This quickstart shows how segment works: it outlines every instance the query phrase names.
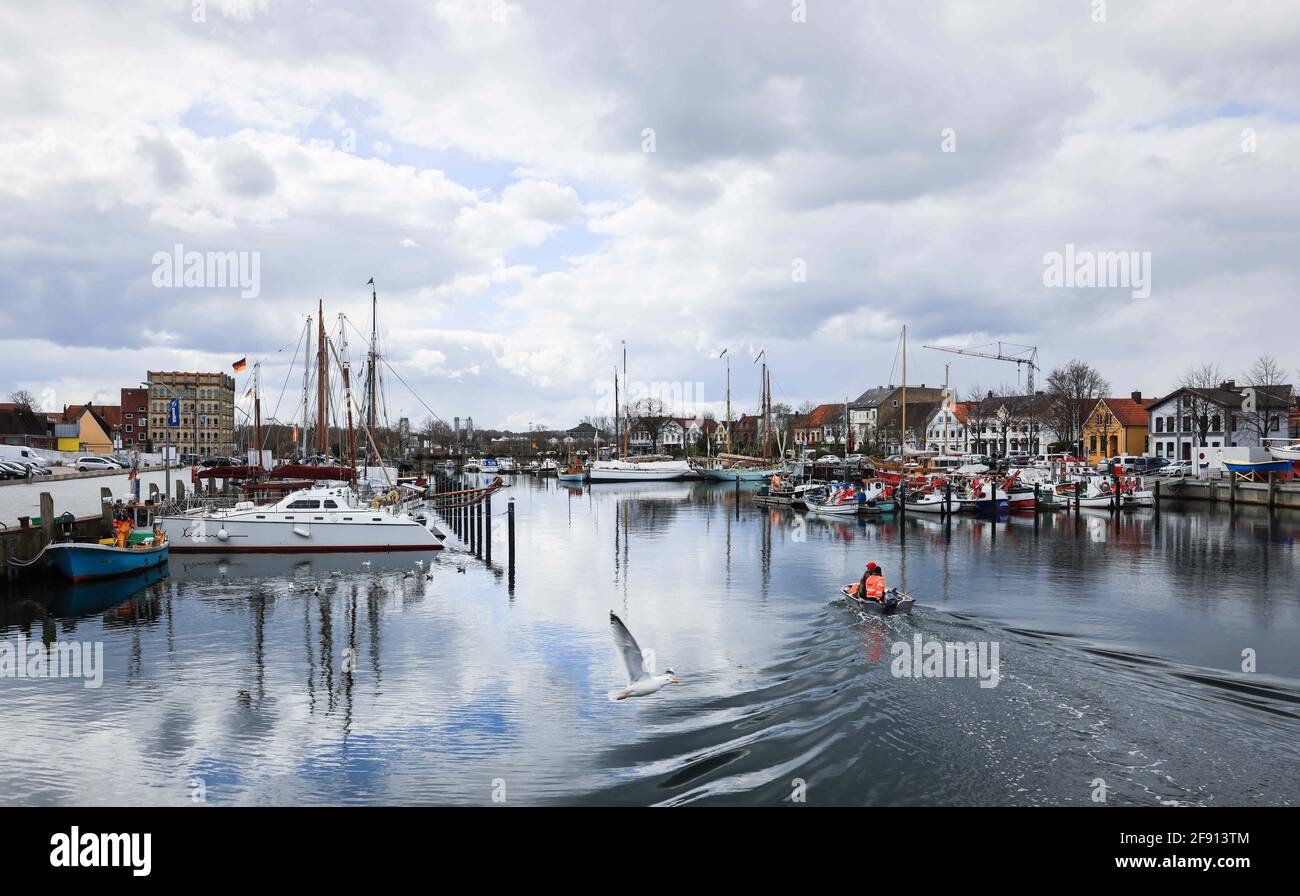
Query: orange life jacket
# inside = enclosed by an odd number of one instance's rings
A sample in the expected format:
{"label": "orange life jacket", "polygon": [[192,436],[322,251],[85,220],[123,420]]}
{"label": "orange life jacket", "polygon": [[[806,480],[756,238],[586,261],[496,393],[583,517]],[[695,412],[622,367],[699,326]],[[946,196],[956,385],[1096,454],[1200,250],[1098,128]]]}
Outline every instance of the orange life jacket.
{"label": "orange life jacket", "polygon": [[877,574],[866,577],[866,597],[869,599],[879,600],[883,599],[886,588],[885,580],[883,576]]}

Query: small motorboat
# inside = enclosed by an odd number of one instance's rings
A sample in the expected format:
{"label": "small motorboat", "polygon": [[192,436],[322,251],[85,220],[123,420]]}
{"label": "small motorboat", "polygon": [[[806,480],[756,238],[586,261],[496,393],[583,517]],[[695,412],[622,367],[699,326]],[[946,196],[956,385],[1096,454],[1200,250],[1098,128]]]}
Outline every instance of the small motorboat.
{"label": "small motorboat", "polygon": [[588,470],[580,463],[572,463],[557,470],[556,476],[558,481],[563,482],[585,482],[588,476]]}
{"label": "small motorboat", "polygon": [[[907,512],[917,512],[942,514],[948,512],[944,493],[936,490],[919,490],[908,493],[904,506]],[[958,506],[954,500],[954,509]]]}
{"label": "small motorboat", "polygon": [[1129,509],[1148,507],[1154,507],[1155,503],[1153,491],[1142,489],[1132,491],[1121,494],[1121,507]]}
{"label": "small motorboat", "polygon": [[857,583],[853,583],[842,587],[841,592],[854,606],[867,613],[881,615],[911,614],[914,601],[912,597],[894,588],[886,588],[886,603],[857,597],[852,592],[853,585]]}
{"label": "small motorboat", "polygon": [[827,486],[823,493],[808,492],[803,496],[804,504],[810,512],[822,515],[846,517],[856,516],[865,505],[865,496],[859,501],[859,495],[852,485],[840,483]]}

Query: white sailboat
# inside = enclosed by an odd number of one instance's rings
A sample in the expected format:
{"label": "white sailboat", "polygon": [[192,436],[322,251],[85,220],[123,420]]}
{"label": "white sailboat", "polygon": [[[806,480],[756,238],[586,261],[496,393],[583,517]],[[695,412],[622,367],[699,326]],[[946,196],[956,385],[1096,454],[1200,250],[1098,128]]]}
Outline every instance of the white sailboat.
{"label": "white sailboat", "polygon": [[[622,459],[598,460],[592,463],[588,471],[588,481],[592,483],[606,482],[653,481],[669,481],[683,478],[694,472],[685,460],[634,461],[627,458],[626,447],[626,425],[629,415],[624,412],[623,452]],[[616,370],[615,375],[615,419],[617,433],[620,417],[619,396],[619,378]],[[624,346],[624,379],[626,379],[626,350]],[[549,461],[553,466],[555,461]]]}

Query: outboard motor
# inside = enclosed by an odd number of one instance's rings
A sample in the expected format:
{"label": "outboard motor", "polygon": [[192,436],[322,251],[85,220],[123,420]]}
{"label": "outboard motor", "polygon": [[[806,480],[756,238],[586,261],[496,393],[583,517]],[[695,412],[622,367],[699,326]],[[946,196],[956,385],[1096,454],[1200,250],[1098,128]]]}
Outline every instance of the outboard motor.
{"label": "outboard motor", "polygon": [[69,511],[65,511],[59,518],[59,524],[64,540],[72,540],[76,519],[74,515]]}

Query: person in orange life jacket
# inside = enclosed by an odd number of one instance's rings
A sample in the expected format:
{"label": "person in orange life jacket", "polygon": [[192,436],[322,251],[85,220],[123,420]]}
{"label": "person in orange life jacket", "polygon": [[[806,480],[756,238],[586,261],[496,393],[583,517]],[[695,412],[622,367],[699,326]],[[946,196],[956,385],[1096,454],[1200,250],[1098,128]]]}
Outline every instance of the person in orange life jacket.
{"label": "person in orange life jacket", "polygon": [[862,599],[884,602],[886,590],[885,581],[882,570],[875,562],[870,562],[867,567],[860,582],[851,587],[851,594]]}

